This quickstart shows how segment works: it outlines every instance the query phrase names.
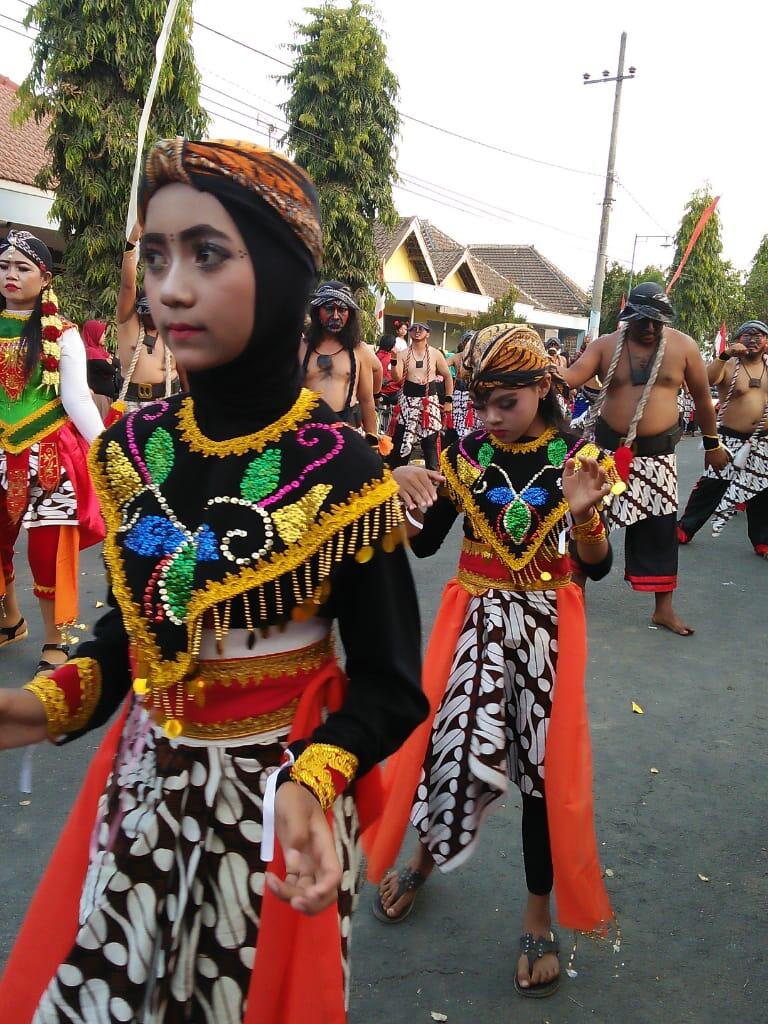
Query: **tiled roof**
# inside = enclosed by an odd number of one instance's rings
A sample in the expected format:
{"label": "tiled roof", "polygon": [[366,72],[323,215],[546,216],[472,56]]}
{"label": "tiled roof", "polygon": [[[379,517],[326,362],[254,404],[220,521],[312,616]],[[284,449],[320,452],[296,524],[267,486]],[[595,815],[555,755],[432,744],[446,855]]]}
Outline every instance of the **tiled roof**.
{"label": "tiled roof", "polygon": [[428,220],[419,219],[419,223],[428,247],[433,251],[439,251],[464,250],[465,246],[438,228]]}
{"label": "tiled roof", "polygon": [[518,288],[532,297],[537,307],[559,313],[580,315],[585,313],[588,303],[587,294],[532,245],[488,245],[478,244],[469,246],[471,254],[491,266],[498,273],[512,281]]}
{"label": "tiled roof", "polygon": [[374,223],[374,244],[380,258],[386,262],[394,253],[402,242],[415,218],[411,217],[400,217],[394,228],[387,228],[378,221]]}
{"label": "tiled roof", "polygon": [[36,123],[34,119],[29,119],[19,127],[11,124],[11,115],[17,105],[17,95],[18,86],[5,76],[0,75],[0,178],[28,185],[34,185],[36,176],[49,161],[45,148],[48,137],[48,122]]}
{"label": "tiled roof", "polygon": [[470,257],[472,265],[485,293],[495,299],[500,298],[507,293],[514,284],[519,293],[519,301],[535,306],[534,299],[521,289],[508,278],[499,273],[490,265],[473,254]]}

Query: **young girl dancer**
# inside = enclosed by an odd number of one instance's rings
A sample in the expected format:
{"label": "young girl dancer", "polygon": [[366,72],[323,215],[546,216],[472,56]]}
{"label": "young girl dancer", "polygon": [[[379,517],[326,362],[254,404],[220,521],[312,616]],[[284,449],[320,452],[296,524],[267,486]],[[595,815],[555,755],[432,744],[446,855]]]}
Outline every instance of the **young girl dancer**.
{"label": "young girl dancer", "polygon": [[410,523],[420,523],[411,542],[415,555],[426,556],[436,552],[460,512],[464,518],[464,536],[457,575],[446,588],[426,657],[424,683],[435,719],[421,726],[387,768],[390,807],[375,839],[368,875],[376,882],[397,854],[411,797],[410,817],[420,843],[404,870],[385,874],[373,910],[383,922],[399,922],[411,911],[416,893],[436,865],[445,872],[464,864],[474,850],[482,820],[505,796],[510,778],[520,789],[523,803],[523,850],[528,893],[514,987],[523,995],[549,995],[559,984],[558,942],[552,930],[550,895],[554,881],[561,924],[586,931],[604,928],[612,915],[601,879],[592,820],[590,752],[584,692],[586,646],[582,591],[570,580],[574,568],[591,579],[601,579],[611,568],[611,552],[599,508],[617,480],[610,458],[566,433],[553,390],[550,360],[536,332],[527,326],[497,325],[478,338],[479,365],[474,368],[470,392],[483,427],[446,450],[440,463],[447,490],[438,498],[427,472],[409,468],[396,471]]}

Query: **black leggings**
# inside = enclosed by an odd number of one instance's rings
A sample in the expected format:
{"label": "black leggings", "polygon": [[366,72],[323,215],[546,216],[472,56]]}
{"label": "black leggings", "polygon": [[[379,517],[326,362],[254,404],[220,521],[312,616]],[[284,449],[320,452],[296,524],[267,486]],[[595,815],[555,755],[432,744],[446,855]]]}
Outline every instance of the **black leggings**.
{"label": "black leggings", "polygon": [[[437,471],[439,467],[439,451],[438,446],[439,432],[435,432],[423,437],[420,441],[426,468]],[[393,449],[387,460],[392,469],[405,465],[410,461],[413,451],[407,456],[400,455],[400,450],[405,432],[405,426],[400,422],[396,428],[393,438]]]}
{"label": "black leggings", "polygon": [[522,794],[522,844],[527,888],[529,892],[538,895],[549,895],[553,886],[553,871],[545,799]]}

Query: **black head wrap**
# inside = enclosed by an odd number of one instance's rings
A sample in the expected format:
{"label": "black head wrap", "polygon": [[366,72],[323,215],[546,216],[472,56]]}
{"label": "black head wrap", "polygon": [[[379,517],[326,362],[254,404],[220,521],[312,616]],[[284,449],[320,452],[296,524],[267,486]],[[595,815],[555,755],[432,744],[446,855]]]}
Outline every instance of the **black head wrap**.
{"label": "black head wrap", "polygon": [[214,440],[252,432],[279,418],[296,401],[301,385],[298,351],[308,298],[316,279],[321,250],[319,208],[314,187],[302,170],[280,155],[247,143],[186,143],[180,141],[159,143],[149,155],[141,199],[142,212],[157,188],[177,180],[215,196],[231,216],[243,238],[254,269],[256,281],[256,307],[252,334],[242,354],[223,366],[187,374],[199,427]]}
{"label": "black head wrap", "polygon": [[0,243],[0,256],[12,248],[21,253],[38,267],[44,273],[53,271],[53,260],[51,252],[43,242],[29,232],[11,230]]}
{"label": "black head wrap", "polygon": [[674,319],[674,309],[670,300],[662,286],[654,282],[644,282],[631,290],[626,304],[620,315],[620,320],[632,321],[638,319],[647,319],[664,324],[670,324]]}

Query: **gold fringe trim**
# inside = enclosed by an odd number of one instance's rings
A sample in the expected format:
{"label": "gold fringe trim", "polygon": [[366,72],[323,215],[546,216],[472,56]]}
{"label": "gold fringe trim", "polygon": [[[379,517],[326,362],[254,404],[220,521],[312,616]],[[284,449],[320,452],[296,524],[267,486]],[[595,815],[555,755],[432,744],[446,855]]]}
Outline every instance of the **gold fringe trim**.
{"label": "gold fringe trim", "polygon": [[241,685],[258,684],[264,680],[292,676],[313,671],[335,656],[333,636],[328,637],[302,648],[269,655],[199,662],[197,677],[206,683],[227,686],[236,683]]}
{"label": "gold fringe trim", "polygon": [[48,738],[53,741],[66,732],[66,724],[69,718],[69,709],[63,692],[51,677],[39,676],[23,687],[35,695],[43,705],[47,721],[47,728]]}
{"label": "gold fringe trim", "polygon": [[557,429],[549,427],[540,436],[530,441],[521,443],[517,442],[510,443],[506,443],[497,438],[493,433],[489,431],[489,435],[492,440],[491,443],[496,447],[505,452],[517,454],[525,454],[535,451],[548,444],[551,440],[557,436]]}
{"label": "gold fringe trim", "polygon": [[538,575],[527,566],[521,573],[516,573],[509,579],[500,579],[489,577],[467,570],[459,568],[457,572],[457,582],[469,593],[474,596],[480,596],[485,594],[490,590],[498,590],[504,592],[516,592],[545,591],[558,589],[568,585],[571,579],[570,575],[563,577],[551,577],[545,581],[539,573]]}
{"label": "gold fringe trim", "polygon": [[[12,454],[19,454],[56,431],[68,421],[68,417],[59,398],[56,399],[13,425],[0,425],[0,447]],[[21,429],[30,425],[57,405],[61,407],[61,413],[58,418],[48,423],[28,437],[20,444],[15,444],[7,440],[9,436],[15,434]]]}
{"label": "gold fringe trim", "polygon": [[80,699],[77,710],[71,713],[63,690],[51,676],[38,676],[24,687],[36,695],[43,704],[47,720],[48,736],[52,741],[64,734],[77,731],[85,726],[92,716],[101,694],[102,684],[100,665],[93,658],[75,658],[66,663],[67,666],[74,666],[77,670],[80,687]]}
{"label": "gold fringe trim", "polygon": [[480,537],[492,550],[498,559],[510,569],[516,571],[523,569],[539,552],[547,559],[554,559],[560,557],[557,548],[557,538],[551,538],[551,531],[558,522],[564,519],[568,509],[568,503],[564,498],[539,525],[533,540],[521,556],[515,558],[496,534],[493,528],[476,504],[469,491],[461,482],[445,454],[441,459],[441,467],[447,481],[447,485],[469,521],[476,536]]}
{"label": "gold fringe trim", "polygon": [[[403,514],[397,496],[399,488],[388,469],[380,479],[364,485],[359,492],[351,494],[346,502],[323,512],[297,543],[261,559],[256,567],[244,567],[238,572],[229,573],[219,582],[209,582],[205,589],[192,596],[186,615],[187,648],[172,661],[164,661],[158,645],[148,629],[142,611],[129,590],[117,537],[122,523],[120,508],[115,502],[104,466],[100,462],[103,440],[102,434],[91,446],[88,458],[91,477],[100,500],[102,512],[108,528],[103,550],[113,591],[123,613],[125,624],[140,662],[147,666],[152,686],[169,685],[188,676],[197,656],[194,638],[198,637],[202,616],[209,608],[252,589],[271,584],[278,609],[282,607],[282,578],[287,578],[300,605],[297,618],[310,618],[320,604],[314,602],[317,590],[330,575],[333,565],[341,561],[348,550],[351,556],[356,553],[360,521],[382,508],[384,513],[380,533],[373,541],[382,540],[403,523]],[[312,558],[309,589],[302,567]]]}
{"label": "gold fringe trim", "polygon": [[191,398],[184,399],[177,414],[180,435],[192,451],[208,456],[216,456],[222,458],[231,455],[243,455],[251,451],[260,452],[269,444],[278,442],[285,433],[294,431],[318,405],[320,398],[319,394],[303,388],[292,408],[276,421],[261,430],[251,434],[223,441],[214,441],[205,436],[198,427],[194,417],[194,406]]}
{"label": "gold fringe trim", "polygon": [[204,740],[238,739],[253,735],[254,736],[292,725],[300,698],[296,698],[284,706],[274,711],[248,718],[224,720],[213,723],[202,723],[183,720],[181,736]]}

